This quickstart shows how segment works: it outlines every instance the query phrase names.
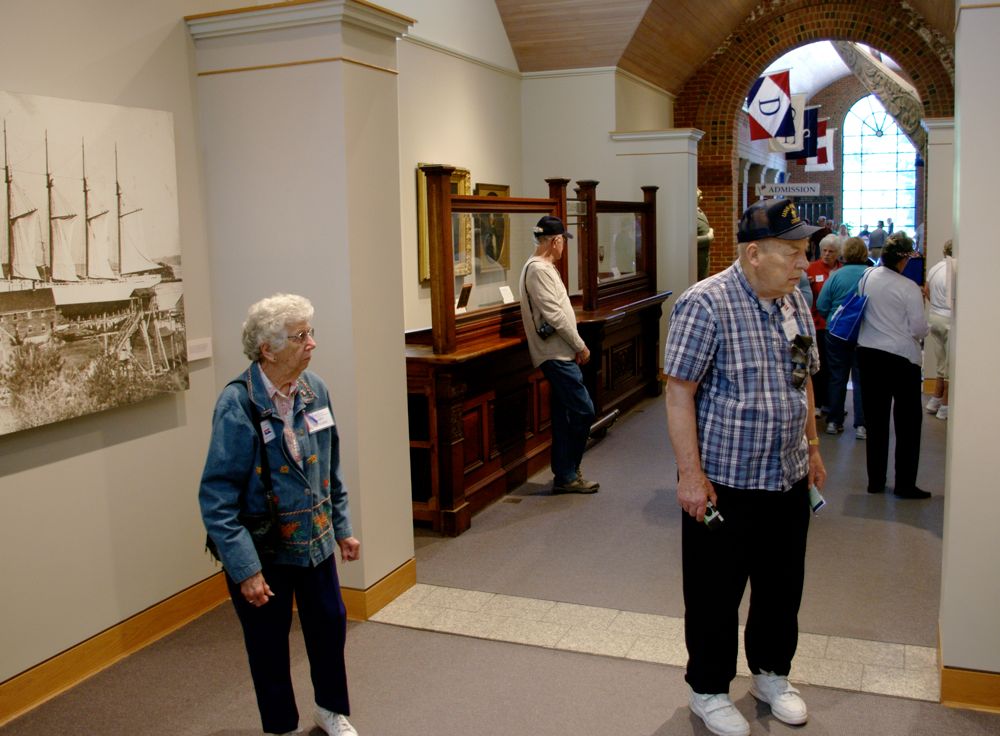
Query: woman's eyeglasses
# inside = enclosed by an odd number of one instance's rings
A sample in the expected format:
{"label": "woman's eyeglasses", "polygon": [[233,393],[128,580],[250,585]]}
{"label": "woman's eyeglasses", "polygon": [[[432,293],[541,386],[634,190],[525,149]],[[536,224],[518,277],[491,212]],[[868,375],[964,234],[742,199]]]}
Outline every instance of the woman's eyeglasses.
{"label": "woman's eyeglasses", "polygon": [[808,372],[809,352],[813,342],[812,337],[798,334],[790,344],[790,350],[793,367],[791,382],[794,389],[802,389],[809,374]]}
{"label": "woman's eyeglasses", "polygon": [[287,339],[297,343],[302,343],[308,338],[314,337],[315,333],[315,328],[310,328],[310,329],[301,331],[297,333],[287,335]]}

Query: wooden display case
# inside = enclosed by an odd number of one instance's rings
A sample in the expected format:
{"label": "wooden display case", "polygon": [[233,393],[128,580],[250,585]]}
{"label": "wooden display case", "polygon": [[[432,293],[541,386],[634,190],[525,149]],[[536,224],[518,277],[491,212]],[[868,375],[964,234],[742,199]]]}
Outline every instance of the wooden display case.
{"label": "wooden display case", "polygon": [[[575,204],[580,214],[567,216],[566,179],[548,179],[549,197],[540,199],[452,194],[450,184],[452,166],[422,166],[428,228],[432,321],[431,329],[407,333],[406,348],[413,517],[447,535],[457,535],[469,528],[473,514],[548,465],[551,442],[548,383],[532,365],[523,332],[519,302],[505,303],[494,296],[517,285],[521,267],[532,249],[530,226],[545,213],[558,216],[578,232],[580,294],[573,297],[580,332],[592,353],[592,360],[584,369],[584,379],[598,413],[595,432],[605,431],[611,420],[645,396],[658,394],[658,324],[666,294],[655,290],[655,187],[646,187],[642,202],[598,202],[595,182],[579,182]],[[487,271],[476,258],[472,276],[454,274],[453,232],[464,232],[468,226],[457,218],[486,215],[505,217],[505,238],[521,247],[499,281],[495,261]],[[632,219],[635,256],[627,272],[601,271],[602,209],[609,216]],[[456,293],[482,274],[482,281],[471,288],[481,299],[456,315]],[[564,282],[569,283],[569,260],[565,255],[559,266]]]}

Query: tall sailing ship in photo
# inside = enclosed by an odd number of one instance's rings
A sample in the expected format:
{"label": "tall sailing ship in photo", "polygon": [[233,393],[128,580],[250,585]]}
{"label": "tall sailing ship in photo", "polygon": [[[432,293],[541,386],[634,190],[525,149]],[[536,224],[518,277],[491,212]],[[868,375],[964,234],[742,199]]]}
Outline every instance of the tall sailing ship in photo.
{"label": "tall sailing ship in photo", "polygon": [[[82,213],[73,212],[55,185],[53,175],[48,166],[48,138],[45,142],[47,204],[43,213],[30,201],[14,177],[7,152],[7,130],[4,122],[4,177],[6,189],[7,218],[4,278],[0,283],[0,292],[42,289],[51,289],[55,304],[59,308],[86,305],[106,306],[110,303],[127,301],[136,289],[151,288],[162,280],[164,266],[150,261],[139,248],[139,228],[132,225],[142,208],[128,208],[118,176],[117,149],[115,153],[115,211],[101,205],[87,179],[85,146],[81,151],[81,169]],[[82,215],[84,239],[84,257],[79,269],[73,258],[70,222]],[[112,253],[117,266],[112,266]]]}
{"label": "tall sailing ship in photo", "polygon": [[[0,247],[0,435],[188,388],[186,341],[176,207],[176,183],[171,122],[168,113],[0,92],[3,143],[3,232]],[[152,239],[146,240],[145,216],[153,218]],[[120,162],[131,174],[122,177]]]}

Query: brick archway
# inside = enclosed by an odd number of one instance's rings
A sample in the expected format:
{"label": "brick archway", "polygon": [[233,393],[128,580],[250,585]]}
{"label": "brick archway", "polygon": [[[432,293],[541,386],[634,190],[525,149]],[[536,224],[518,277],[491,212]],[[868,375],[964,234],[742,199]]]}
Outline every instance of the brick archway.
{"label": "brick archway", "polygon": [[735,256],[735,226],[737,219],[737,118],[751,84],[770,63],[793,48],[817,41],[840,39],[867,44],[890,55],[910,76],[924,105],[925,117],[950,117],[954,115],[953,51],[946,41],[928,27],[921,16],[899,0],[885,0],[878,4],[865,0],[829,0],[818,4],[813,0],[763,0],[739,29],[729,36],[717,52],[689,79],[678,96],[675,108],[675,126],[700,128],[706,133],[699,146],[698,183],[703,192],[702,206],[713,225],[716,237],[711,252],[710,273],[727,267]]}

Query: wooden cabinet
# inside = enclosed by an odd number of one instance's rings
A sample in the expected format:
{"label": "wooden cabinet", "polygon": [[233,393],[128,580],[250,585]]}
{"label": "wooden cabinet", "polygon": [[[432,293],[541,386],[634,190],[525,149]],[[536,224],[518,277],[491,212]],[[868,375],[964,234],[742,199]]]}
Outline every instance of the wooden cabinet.
{"label": "wooden cabinet", "polygon": [[[453,238],[465,231],[455,218],[488,214],[506,218],[508,229],[530,217],[531,225],[541,214],[556,214],[575,229],[578,237],[581,294],[573,298],[579,329],[593,356],[584,370],[584,381],[598,411],[594,431],[601,434],[616,417],[643,398],[660,393],[658,333],[663,304],[670,293],[655,290],[655,187],[646,187],[642,202],[601,202],[596,199],[596,181],[579,182],[576,214],[567,218],[566,179],[549,179],[549,199],[482,197],[450,193],[451,166],[422,166],[426,180],[432,321],[431,329],[408,333],[406,351],[413,517],[442,533],[456,536],[470,527],[473,514],[548,466],[551,442],[548,383],[532,365],[525,340],[518,303],[491,305],[468,314],[455,315],[454,300],[462,278],[456,278]],[[611,230],[628,232],[609,267],[601,264],[609,250],[598,241]],[[621,228],[600,222],[601,212],[613,214],[625,225]],[[558,264],[564,281],[568,281],[568,258]],[[510,272],[519,274],[521,263],[511,263]],[[478,226],[470,228],[478,239]]]}

